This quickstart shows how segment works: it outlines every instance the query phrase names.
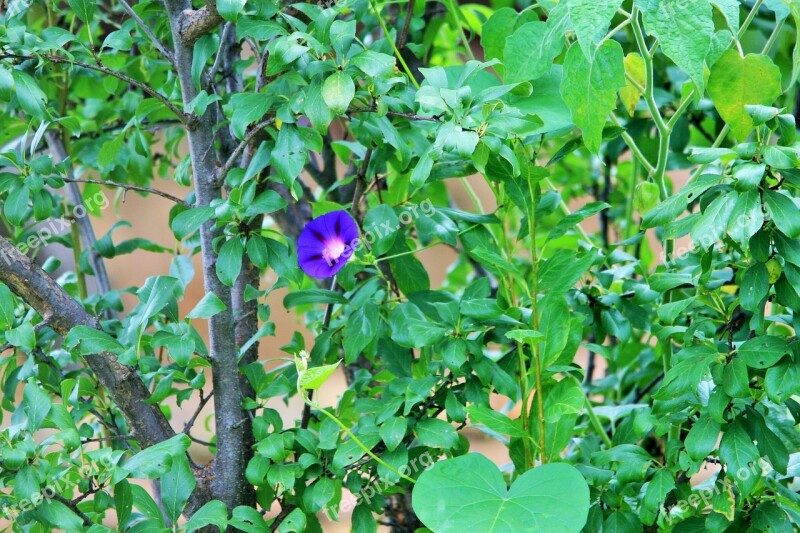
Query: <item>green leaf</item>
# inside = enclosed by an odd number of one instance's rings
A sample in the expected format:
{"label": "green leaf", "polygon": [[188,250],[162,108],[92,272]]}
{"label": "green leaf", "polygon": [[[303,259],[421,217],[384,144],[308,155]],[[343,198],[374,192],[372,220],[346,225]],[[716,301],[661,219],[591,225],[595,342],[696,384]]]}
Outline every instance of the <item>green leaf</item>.
{"label": "green leaf", "polygon": [[387,450],[392,451],[396,449],[404,439],[407,428],[408,422],[406,418],[393,416],[386,420],[381,426],[379,430],[379,434],[386,446]]}
{"label": "green leaf", "polygon": [[355,94],[355,85],[351,77],[343,71],[337,71],[326,79],[322,86],[321,93],[323,99],[334,115],[341,115],[345,113]]}
{"label": "green leaf", "polygon": [[735,48],[724,53],[711,69],[708,85],[708,91],[720,115],[730,127],[735,137],[743,142],[754,127],[753,118],[746,112],[745,105],[771,105],[781,94],[781,72],[768,56],[757,54],[748,54],[743,59]]}
{"label": "green leaf", "polygon": [[388,76],[394,72],[396,61],[394,57],[390,55],[369,50],[364,50],[348,59],[349,63],[357,67],[368,76],[375,78],[383,76]]}
{"label": "green leaf", "polygon": [[644,495],[643,504],[645,508],[652,513],[656,513],[664,502],[667,496],[675,487],[675,482],[673,474],[667,468],[663,468],[658,470],[648,484]]}
{"label": "green leaf", "polygon": [[64,341],[64,346],[71,350],[77,348],[77,352],[83,356],[106,352],[110,352],[119,355],[126,349],[115,339],[105,332],[89,326],[77,326],[68,333]]}
{"label": "green leaf", "polygon": [[15,86],[15,92],[19,103],[23,110],[30,116],[41,119],[45,119],[49,116],[46,109],[47,97],[33,78],[25,72],[15,69],[12,73]]}
{"label": "green leaf", "polygon": [[8,196],[3,207],[5,216],[12,225],[21,227],[24,226],[30,198],[30,191],[27,186],[23,185],[14,189]]}
{"label": "green leaf", "polygon": [[191,533],[208,525],[215,525],[220,531],[224,531],[227,526],[228,510],[224,503],[218,500],[211,500],[195,512],[192,517],[184,526],[187,533]]}
{"label": "green leaf", "polygon": [[29,382],[24,386],[22,407],[28,418],[28,427],[29,431],[33,432],[39,429],[52,408],[52,403],[49,396],[34,382]]}
{"label": "green leaf", "polygon": [[551,463],[534,468],[520,475],[508,490],[501,471],[486,456],[472,453],[467,455],[438,462],[421,474],[413,490],[413,508],[424,525],[437,533],[462,533],[466,531],[479,531],[483,533],[498,533],[531,531],[532,527],[537,531],[548,532],[553,531],[576,532],[581,530],[586,522],[589,508],[589,490],[586,482],[575,468],[565,463]]}
{"label": "green leaf", "polygon": [[214,292],[208,292],[187,315],[187,318],[194,319],[207,319],[227,309],[227,307]]}
{"label": "green leaf", "polygon": [[139,452],[122,465],[122,469],[130,474],[133,478],[152,479],[160,477],[170,470],[174,459],[185,454],[191,444],[191,440],[186,434],[178,434],[169,439],[149,447]]}
{"label": "green leaf", "polygon": [[599,151],[602,140],[602,133],[607,117],[616,105],[617,91],[626,85],[624,72],[622,47],[616,41],[608,40],[598,48],[593,59],[589,60],[579,47],[573,45],[568,51],[564,62],[561,95],[572,113],[572,119],[583,132],[584,143],[591,152],[595,153]]}
{"label": "green leaf", "polygon": [[391,250],[399,233],[400,227],[400,222],[394,210],[389,206],[385,204],[380,204],[367,212],[363,222],[364,238],[370,245],[372,253],[377,257],[382,255]]}
{"label": "green leaf", "polygon": [[545,336],[539,351],[542,368],[546,369],[556,361],[567,343],[569,336],[569,328],[564,326],[569,322],[569,306],[564,296],[559,293],[550,293],[541,300],[539,322],[541,331]]}
{"label": "green leaf", "polygon": [[605,35],[608,31],[610,22],[622,4],[622,0],[569,0],[566,4],[570,19],[580,46],[587,58],[591,59],[597,44]]}
{"label": "green leaf", "polygon": [[338,363],[308,368],[302,376],[299,383],[300,387],[309,390],[319,389],[335,371],[341,362],[336,362]]}
{"label": "green leaf", "polygon": [[764,335],[755,337],[746,341],[738,348],[737,352],[742,359],[749,367],[763,369],[774,366],[782,357],[788,353],[789,347],[785,338],[772,335]]}
{"label": "green leaf", "polygon": [[351,314],[344,328],[343,335],[343,346],[347,363],[354,362],[364,349],[371,343],[378,333],[380,309],[372,302],[368,303]]}
{"label": "green leaf", "polygon": [[695,0],[688,2],[681,0],[637,0],[637,4],[641,6],[644,16],[644,27],[648,34],[657,38],[664,53],[669,58],[689,76],[697,89],[697,94],[702,95],[705,87],[704,72],[705,59],[710,50],[714,26],[712,18],[712,9],[708,0]]}
{"label": "green leaf", "polygon": [[196,482],[186,454],[175,455],[170,471],[160,478],[161,486],[161,495],[163,504],[167,515],[173,523],[177,521],[180,516],[182,511],[195,487]]}
{"label": "green leaf", "polygon": [[776,226],[783,234],[792,239],[800,236],[800,216],[798,216],[798,207],[792,199],[785,195],[770,189],[763,190],[763,198],[767,213]]}
{"label": "green leaf", "polygon": [[745,498],[749,495],[761,477],[761,469],[758,463],[760,457],[758,451],[746,429],[742,420],[737,419],[728,428],[721,441],[719,451],[720,458],[726,466],[726,475],[739,489]]}
{"label": "green leaf", "polygon": [[[484,56],[486,61],[493,59],[503,59],[504,50],[506,45],[506,39],[513,33],[518,17],[517,12],[513,9],[509,7],[503,7],[496,10],[482,26],[481,37],[481,43],[484,49]],[[495,69],[498,69],[499,65],[495,65]]]}
{"label": "green leaf", "polygon": [[472,425],[482,425],[495,432],[502,435],[508,435],[513,438],[527,438],[527,432],[523,430],[520,423],[516,421],[512,421],[509,417],[488,407],[474,404],[466,408]]}
{"label": "green leaf", "polygon": [[742,359],[738,358],[732,360],[724,366],[722,375],[723,379],[723,391],[732,398],[750,398],[749,380],[747,366]]}
{"label": "green leaf", "polygon": [[704,459],[715,449],[721,427],[720,423],[706,415],[702,415],[693,425],[686,437],[685,442],[686,451],[692,460],[697,461]]}
{"label": "green leaf", "polygon": [[204,223],[213,217],[215,213],[215,209],[211,207],[198,207],[184,210],[172,219],[171,228],[177,239],[182,240],[195,231]]}
{"label": "green leaf", "polygon": [[727,232],[730,237],[737,242],[744,248],[746,248],[750,239],[763,226],[764,218],[760,194],[757,189],[751,189],[739,195],[731,212],[727,228]]}
{"label": "green leaf", "polygon": [[604,202],[589,202],[582,207],[563,218],[559,221],[547,237],[546,242],[561,237],[570,229],[586,219],[612,206]]}
{"label": "green leaf", "polygon": [[14,297],[10,289],[4,284],[0,282],[0,329],[7,329],[13,325],[15,321],[15,308],[16,306]]}
{"label": "green leaf", "polygon": [[705,250],[711,247],[719,241],[725,233],[735,205],[739,195],[735,192],[730,192],[721,194],[705,208],[702,215],[694,225],[692,229],[692,241],[700,248]]}
{"label": "green leaf", "polygon": [[230,287],[232,287],[238,277],[242,267],[242,262],[244,251],[244,247],[239,238],[234,236],[223,244],[219,252],[216,264],[216,273],[222,283]]}
{"label": "green leaf", "polygon": [[740,288],[740,303],[743,308],[748,311],[755,312],[767,295],[769,291],[769,273],[764,263],[758,262],[751,266],[745,271]]}
{"label": "green leaf", "polygon": [[503,56],[503,63],[505,67],[504,83],[531,81],[541,77],[550,71],[552,61],[559,53],[563,47],[563,41],[551,39],[547,23],[539,21],[525,23],[506,38]]}
{"label": "green leaf", "polygon": [[90,23],[93,17],[95,6],[95,0],[67,0],[70,7],[79,19],[85,23]]}
{"label": "green leaf", "polygon": [[226,20],[234,22],[238,20],[240,14],[246,4],[246,0],[217,0],[217,9],[220,15]]}
{"label": "green leaf", "polygon": [[543,263],[539,272],[539,287],[542,292],[553,292],[563,294],[570,290],[578,281],[594,262],[596,255],[596,248],[578,257],[575,251],[567,250],[559,250]]}
{"label": "green leaf", "polygon": [[770,400],[777,403],[782,403],[800,390],[800,366],[792,361],[786,361],[768,369],[765,378],[765,386],[766,392]]}
{"label": "green leaf", "polygon": [[292,185],[303,169],[307,159],[307,152],[303,137],[298,133],[297,128],[291,125],[284,125],[280,130],[277,137],[275,147],[272,153],[272,164],[276,170],[282,182],[288,187]]}
{"label": "green leaf", "polygon": [[72,510],[63,503],[59,501],[46,498],[36,510],[36,515],[46,522],[58,529],[64,531],[82,531],[83,520]]}
{"label": "green leaf", "polygon": [[442,419],[427,419],[422,421],[417,424],[414,431],[420,444],[426,446],[448,450],[454,447],[458,442],[458,435],[455,430],[450,424],[443,420]]}
{"label": "green leaf", "polygon": [[346,304],[349,302],[341,293],[325,289],[307,289],[288,293],[283,302],[285,308],[288,309],[303,305],[324,304]]}

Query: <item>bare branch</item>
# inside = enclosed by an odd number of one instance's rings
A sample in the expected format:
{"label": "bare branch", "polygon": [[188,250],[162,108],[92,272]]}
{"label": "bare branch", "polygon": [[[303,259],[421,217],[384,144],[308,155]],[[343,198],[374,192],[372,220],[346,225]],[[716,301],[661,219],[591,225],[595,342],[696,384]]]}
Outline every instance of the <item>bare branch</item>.
{"label": "bare branch", "polygon": [[165,192],[156,189],[111,181],[107,180],[78,179],[76,178],[63,178],[65,182],[76,183],[87,183],[96,184],[136,191],[153,194],[164,198],[181,205],[190,206],[189,203],[177,197]]}
{"label": "bare branch", "polygon": [[415,0],[409,0],[407,7],[407,13],[401,30],[397,36],[396,45],[397,49],[402,51],[406,44],[406,40],[409,32],[410,23],[413,17],[413,13],[415,6]]}
{"label": "bare branch", "polygon": [[183,433],[188,435],[200,413],[208,402],[213,396],[213,390],[205,397],[201,388],[200,393],[200,401],[194,413],[186,423],[183,430]]}
{"label": "bare branch", "polygon": [[119,79],[140,89],[147,94],[159,100],[185,124],[191,124],[191,117],[181,110],[166,97],[157,92],[154,88],[145,83],[119,72],[99,64],[92,64],[66,58],[51,54],[39,55],[1,54],[0,59],[37,60],[43,59],[50,62],[60,64],[67,64],[93,70]]}
{"label": "bare branch", "polygon": [[222,65],[224,56],[224,48],[230,31],[234,30],[234,24],[228,21],[223,27],[222,33],[220,39],[220,44],[218,52],[213,65],[208,75],[208,83],[211,83]]}
{"label": "bare branch", "polygon": [[126,0],[119,0],[125,10],[129,15],[129,16],[135,20],[141,29],[165,58],[174,66],[175,66],[172,52],[168,50],[166,46],[161,42],[146,23],[139,17]]}

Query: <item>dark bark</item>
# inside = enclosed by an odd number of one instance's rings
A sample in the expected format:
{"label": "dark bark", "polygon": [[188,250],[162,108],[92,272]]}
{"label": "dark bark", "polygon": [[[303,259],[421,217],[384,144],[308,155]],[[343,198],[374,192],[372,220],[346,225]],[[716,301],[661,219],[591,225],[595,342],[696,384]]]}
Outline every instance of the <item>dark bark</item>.
{"label": "dark bark", "polygon": [[[247,441],[244,428],[248,414],[242,405],[244,396],[241,385],[233,320],[231,290],[220,281],[216,272],[217,255],[214,249],[214,239],[222,235],[212,219],[200,227],[200,237],[205,291],[216,295],[227,308],[209,319],[209,349],[212,366],[217,447],[212,484],[212,495],[232,509],[237,506],[252,504],[252,499],[247,497],[251,489],[245,478],[246,461],[245,450]],[[201,10],[192,12],[191,3],[185,0],[165,0],[173,37],[176,68],[181,87],[184,105],[192,102],[198,92],[191,75],[193,40],[219,23],[215,8],[210,12],[211,3]],[[197,206],[207,206],[221,197],[221,185],[216,178],[216,153],[214,145],[214,113],[210,110],[198,118],[187,131],[197,202]],[[206,9],[203,19],[195,19],[199,14]]]}

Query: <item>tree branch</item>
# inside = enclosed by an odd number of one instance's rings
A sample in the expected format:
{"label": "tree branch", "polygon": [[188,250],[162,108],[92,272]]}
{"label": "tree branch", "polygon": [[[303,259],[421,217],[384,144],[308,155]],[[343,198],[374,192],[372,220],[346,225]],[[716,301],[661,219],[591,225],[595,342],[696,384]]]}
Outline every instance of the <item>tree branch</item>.
{"label": "tree branch", "polygon": [[106,180],[78,179],[69,177],[67,178],[62,178],[65,182],[74,183],[87,183],[96,184],[119,188],[152,194],[159,196],[181,205],[190,206],[189,203],[177,197],[165,192],[156,189]]}
{"label": "tree branch", "polygon": [[218,186],[222,184],[228,172],[232,169],[237,166],[239,158],[254,139],[263,129],[274,123],[274,117],[269,117],[254,125],[245,136],[243,140],[233,151],[222,167],[217,170],[214,180]]}
{"label": "tree branch", "polygon": [[68,64],[96,71],[119,79],[138,88],[147,94],[159,100],[179,118],[183,124],[188,124],[192,122],[191,117],[181,110],[166,97],[157,92],[154,88],[145,83],[119,72],[99,64],[93,64],[66,58],[51,54],[41,55],[1,54],[0,59],[11,59],[26,60],[43,59],[58,64]]}
{"label": "tree branch", "polygon": [[[209,352],[211,360],[217,442],[217,453],[213,464],[214,474],[211,481],[213,496],[231,509],[241,505],[255,505],[252,489],[245,476],[247,450],[244,423],[248,414],[242,405],[244,396],[241,386],[233,318],[231,290],[219,278],[216,271],[217,257],[213,242],[223,236],[213,220],[208,220],[199,229],[205,293],[214,293],[224,305],[225,310],[209,318]],[[189,0],[164,0],[170,23],[175,49],[175,64],[185,106],[197,96],[198,91],[192,78],[193,40],[205,33],[221,21],[214,3],[209,1],[203,9],[193,11]],[[215,120],[217,116],[213,109],[208,109],[188,130],[187,134],[193,172],[197,206],[210,206],[212,202],[221,198],[221,182],[217,180],[214,133],[218,125]]]}
{"label": "tree branch", "polygon": [[134,19],[141,29],[165,58],[174,66],[175,66],[173,55],[161,41],[157,37],[146,23],[139,17],[126,0],[119,0],[123,7],[130,17]]}
{"label": "tree branch", "polygon": [[[99,320],[87,312],[80,303],[72,298],[44,271],[5,239],[0,236],[0,280],[47,321],[47,325],[61,335],[65,335],[72,329],[79,326],[86,326],[99,329]],[[109,352],[84,356],[90,369],[105,388],[128,422],[133,434],[144,448],[172,437],[174,432],[158,406],[146,403],[151,394],[137,373],[132,369],[119,363],[115,355]]]}

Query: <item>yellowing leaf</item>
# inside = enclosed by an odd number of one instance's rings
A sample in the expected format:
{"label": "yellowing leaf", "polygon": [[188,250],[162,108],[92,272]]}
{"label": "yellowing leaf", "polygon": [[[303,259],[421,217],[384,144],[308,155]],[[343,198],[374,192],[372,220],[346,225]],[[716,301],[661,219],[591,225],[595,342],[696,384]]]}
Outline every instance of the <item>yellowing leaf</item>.
{"label": "yellowing leaf", "polygon": [[754,127],[753,120],[745,109],[745,105],[771,105],[781,94],[781,72],[768,56],[759,54],[749,54],[743,58],[736,50],[732,49],[724,53],[712,68],[708,83],[708,91],[720,115],[731,128],[736,139],[743,142]]}
{"label": "yellowing leaf", "polygon": [[619,96],[629,115],[633,115],[635,109],[642,94],[641,88],[646,84],[645,66],[644,61],[640,55],[636,53],[629,53],[624,59],[624,70],[626,75],[626,85],[619,90]]}

